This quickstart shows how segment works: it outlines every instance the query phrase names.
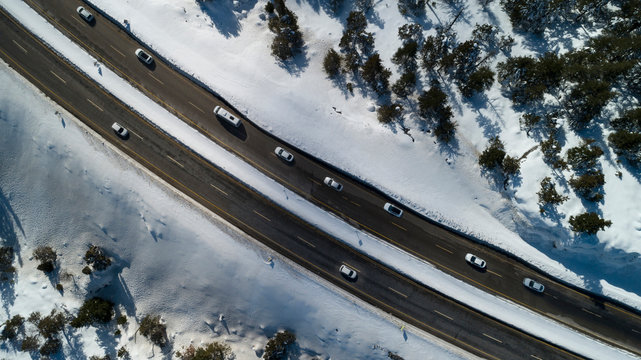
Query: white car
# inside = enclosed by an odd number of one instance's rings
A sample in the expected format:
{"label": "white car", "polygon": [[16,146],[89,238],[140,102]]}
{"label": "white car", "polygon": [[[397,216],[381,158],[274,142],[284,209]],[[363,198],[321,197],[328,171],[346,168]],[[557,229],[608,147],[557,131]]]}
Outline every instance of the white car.
{"label": "white car", "polygon": [[82,6],[80,6],[77,8],[77,12],[86,22],[90,23],[92,22],[94,18],[93,15]]}
{"label": "white car", "polygon": [[523,283],[526,287],[537,292],[542,293],[545,289],[544,285],[541,284],[529,278],[524,278]]}
{"label": "white car", "polygon": [[240,119],[237,118],[231,114],[226,110],[220,106],[216,106],[214,109],[214,113],[219,117],[236,127],[239,127],[241,123]]}
{"label": "white car", "polygon": [[357,272],[349,267],[345,265],[341,265],[339,269],[340,273],[346,277],[351,280],[355,280],[357,277]]}
{"label": "white car", "polygon": [[127,129],[126,129],[116,122],[115,121],[112,125],[112,129],[114,130],[117,135],[124,139],[126,139],[128,135],[129,134]]}
{"label": "white car", "polygon": [[288,162],[292,162],[294,158],[294,156],[290,153],[288,152],[284,149],[280,147],[276,147],[274,151],[277,156],[284,160]]}
{"label": "white car", "polygon": [[140,48],[138,48],[135,52],[135,54],[140,60],[149,65],[151,65],[153,61],[153,58],[142,49]]}
{"label": "white car", "polygon": [[342,191],[343,187],[343,185],[335,181],[333,178],[329,177],[325,177],[324,182],[326,185],[330,187],[339,192]]}
{"label": "white car", "polygon": [[465,260],[472,265],[477,267],[480,269],[485,269],[486,267],[486,261],[470,253],[466,253]]}
{"label": "white car", "polygon": [[395,216],[400,218],[404,212],[399,208],[390,203],[386,203],[384,206],[384,209],[391,214]]}

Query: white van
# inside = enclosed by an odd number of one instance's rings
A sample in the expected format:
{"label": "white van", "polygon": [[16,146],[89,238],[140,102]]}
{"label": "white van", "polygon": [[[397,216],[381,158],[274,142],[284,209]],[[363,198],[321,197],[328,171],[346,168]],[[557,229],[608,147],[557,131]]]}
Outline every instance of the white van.
{"label": "white van", "polygon": [[232,125],[236,127],[239,127],[241,123],[240,119],[237,118],[231,114],[226,110],[219,106],[214,107],[214,113],[218,116],[226,121]]}

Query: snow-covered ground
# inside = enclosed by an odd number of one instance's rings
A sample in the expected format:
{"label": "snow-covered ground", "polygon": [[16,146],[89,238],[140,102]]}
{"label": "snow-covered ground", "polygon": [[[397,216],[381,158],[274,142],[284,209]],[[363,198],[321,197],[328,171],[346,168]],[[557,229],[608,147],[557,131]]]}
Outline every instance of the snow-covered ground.
{"label": "snow-covered ground", "polygon": [[[402,323],[348,295],[276,255],[205,210],[193,204],[129,161],[58,106],[44,98],[42,94],[2,63],[0,67],[0,201],[0,234],[3,244],[13,243],[18,258],[16,284],[3,287],[1,322],[17,314],[26,317],[35,310],[47,315],[54,306],[75,314],[85,297],[98,294],[115,302],[130,320],[121,337],[113,337],[113,328],[90,327],[69,335],[81,341],[63,342],[64,358],[85,359],[91,356],[109,354],[115,359],[115,349],[125,345],[133,359],[165,357],[142,337],[133,338],[138,322],[145,314],[162,314],[174,351],[193,343],[223,341],[230,345],[239,360],[258,358],[268,338],[282,328],[296,332],[301,359],[311,359],[315,354],[324,359],[385,359],[389,350],[407,359],[460,359],[473,357],[441,341],[408,326],[401,330]],[[74,281],[63,281],[64,297],[55,288],[55,283],[39,270],[31,252],[38,245],[51,245],[59,255],[61,271],[74,274]],[[106,272],[83,276],[84,254],[90,244],[101,246],[113,257],[115,263]],[[30,355],[15,350],[9,341],[0,344],[0,358],[30,359]],[[270,255],[274,258],[273,265],[264,262]],[[224,322],[219,321],[219,314],[225,314]]]}
{"label": "snow-covered ground", "polygon": [[[281,68],[272,69],[268,68],[265,72],[257,71],[260,67],[253,62],[246,65],[249,73],[232,74],[230,71],[225,71],[225,66],[231,66],[231,63],[251,60],[258,62],[263,61],[264,66],[269,67],[274,61],[266,61],[271,59],[267,45],[270,34],[262,32],[265,30],[264,24],[255,26],[254,32],[249,31],[253,35],[242,35],[248,32],[247,29],[241,31],[243,23],[249,28],[251,25],[252,14],[255,15],[255,19],[258,24],[260,21],[258,15],[263,4],[256,3],[253,9],[246,16],[240,16],[235,36],[232,23],[228,21],[229,15],[235,14],[230,10],[226,16],[213,11],[214,19],[223,19],[221,22],[227,26],[225,30],[219,32],[232,38],[225,40],[225,36],[219,40],[220,44],[227,44],[231,48],[236,41],[242,40],[245,36],[250,36],[250,38],[244,39],[246,47],[241,47],[242,49],[251,49],[251,47],[259,45],[256,39],[264,39],[264,48],[254,49],[255,52],[249,56],[244,54],[243,59],[235,58],[234,52],[223,47],[224,51],[230,51],[229,57],[218,55],[217,59],[221,58],[218,70],[223,72],[217,74],[221,78],[214,81],[211,78],[203,78],[201,73],[197,77],[225,96],[229,96],[231,99],[241,99],[242,91],[247,90],[247,94],[259,95],[260,90],[258,86],[281,88],[282,91],[278,93],[281,97],[267,97],[274,102],[265,101],[254,105],[231,100],[238,108],[245,109],[250,117],[278,135],[283,136],[293,143],[389,191],[390,193],[401,196],[404,202],[413,204],[418,209],[450,225],[491,242],[518,254],[547,270],[551,273],[576,284],[589,286],[594,289],[593,278],[587,277],[587,285],[586,285],[586,276],[597,276],[597,283],[603,290],[599,290],[606,294],[626,301],[634,306],[641,307],[641,302],[638,301],[638,292],[634,288],[620,287],[621,281],[625,281],[626,279],[622,279],[619,273],[611,276],[603,276],[598,270],[590,270],[591,272],[572,272],[577,266],[584,266],[580,262],[577,264],[576,260],[570,254],[568,257],[571,260],[568,264],[567,259],[562,259],[564,262],[561,264],[549,258],[545,252],[539,252],[522,240],[514,233],[504,227],[493,217],[500,213],[502,208],[504,213],[509,208],[510,216],[514,216],[514,213],[518,214],[518,209],[515,205],[495,195],[489,186],[484,186],[478,181],[479,176],[476,168],[473,141],[468,142],[469,140],[461,141],[461,149],[452,162],[452,154],[447,155],[452,165],[448,165],[434,147],[432,147],[432,140],[424,135],[414,135],[417,140],[415,143],[412,143],[402,134],[396,135],[390,129],[377,125],[373,114],[365,112],[369,99],[351,99],[348,103],[345,99],[333,98],[331,94],[337,91],[329,88],[329,82],[322,79],[319,61],[325,51],[316,49],[316,53],[314,52],[314,43],[308,41],[309,49],[308,48],[309,62],[301,73],[299,73],[299,77],[292,77]],[[185,232],[186,226],[195,226],[191,222],[193,219],[174,219],[179,216],[174,214],[183,214],[183,212],[158,212],[156,209],[165,209],[164,207],[151,206],[151,201],[148,198],[147,190],[131,190],[135,188],[127,186],[130,189],[129,191],[117,191],[118,186],[114,185],[117,181],[113,177],[99,175],[103,178],[109,179],[107,188],[104,182],[88,175],[87,171],[82,170],[80,177],[86,182],[94,184],[88,188],[88,193],[80,198],[94,196],[89,194],[96,192],[103,197],[115,194],[114,205],[111,210],[107,207],[105,211],[88,214],[87,209],[82,209],[82,215],[73,216],[68,211],[64,215],[70,218],[81,218],[92,225],[94,231],[82,231],[86,235],[82,244],[86,244],[93,241],[89,239],[95,237],[101,239],[110,239],[119,242],[110,249],[121,249],[121,236],[112,236],[111,234],[123,208],[130,212],[126,214],[130,218],[132,213],[135,214],[139,223],[130,226],[141,226],[141,221],[145,228],[142,229],[146,236],[159,240],[158,244],[163,243],[163,239],[169,239],[174,246],[177,241],[184,245],[183,232]],[[204,300],[204,294],[200,292],[213,289],[217,289],[223,292],[225,289],[234,289],[232,292],[242,294],[256,290],[255,287],[257,286],[255,283],[252,290],[247,289],[236,290],[234,286],[235,282],[231,280],[228,287],[219,287],[221,281],[219,278],[212,279],[212,282],[198,283],[195,284],[191,281],[196,275],[189,277],[189,282],[183,277],[181,279],[178,273],[175,278],[178,283],[183,284],[183,289],[192,289],[188,294],[179,294],[166,300],[158,295],[164,295],[169,288],[175,289],[168,284],[157,285],[165,279],[158,276],[158,274],[150,279],[144,276],[151,276],[157,270],[158,264],[151,264],[150,260],[147,260],[147,268],[137,269],[134,272],[132,257],[139,258],[135,249],[131,250],[125,245],[123,248],[125,252],[130,252],[130,257],[124,263],[126,266],[121,266],[121,275],[127,273],[133,278],[138,271],[151,271],[151,273],[144,273],[127,283],[127,288],[130,290],[120,291],[117,285],[115,289],[119,295],[130,293],[122,298],[130,299],[137,290],[140,293],[148,296],[141,296],[135,301],[124,301],[137,310],[134,312],[140,315],[147,311],[155,311],[159,309],[158,312],[166,311],[171,314],[167,316],[169,325],[173,315],[182,324],[182,318],[180,316],[183,316],[191,321],[191,325],[200,321],[201,331],[203,318],[193,319],[202,314],[209,314],[210,323],[215,323],[217,311],[211,312],[212,304]],[[167,129],[169,132],[203,154],[218,151],[200,137],[196,136],[180,125],[176,125],[176,120],[158,108],[145,99],[140,98],[139,95],[129,96],[130,89],[116,80],[111,72],[101,69],[100,77],[98,71],[93,64],[93,60],[88,58],[83,52],[55,38],[55,35],[47,34],[46,36],[54,36],[54,39],[49,42],[66,49],[65,51],[70,51],[64,55],[74,60],[84,71],[100,80],[109,89],[121,98],[128,98],[133,106],[143,114],[154,114],[151,116],[158,125]],[[316,223],[325,229],[337,228],[338,230],[334,230],[343,235],[343,240],[350,241],[350,237],[355,237],[353,231],[344,225],[337,225],[322,217],[326,215],[311,206],[308,206],[297,200],[284,205],[293,209],[303,217]],[[256,181],[250,184],[255,187],[265,186],[259,190],[278,201],[284,201],[282,198],[282,189],[276,188],[276,184],[262,180],[260,175],[247,170],[243,165],[234,164],[233,158],[222,165],[229,171],[237,175],[249,176],[248,179],[244,179],[246,182]],[[58,154],[62,167],[54,161],[49,162],[52,164],[51,168],[65,169],[61,172],[78,175],[78,169],[90,168],[91,166],[84,164],[83,166],[69,166],[66,163],[75,157],[70,155],[76,153],[66,148],[68,145],[65,145],[65,151],[54,151],[58,147],[62,146],[56,142],[48,139],[47,146],[40,146],[41,152]],[[520,309],[513,308],[488,295],[478,294],[478,296],[485,297],[485,303],[479,305],[484,312],[505,312],[505,306],[507,306],[515,312],[506,315],[506,320],[517,323],[530,323],[527,313],[524,315]],[[453,289],[449,289],[443,286],[452,282],[451,279],[445,279],[442,274],[429,273],[435,276],[425,276],[427,279],[421,279],[427,282],[434,281],[429,284],[444,291],[450,291],[453,297],[473,297],[476,296],[473,288],[454,282]],[[289,5],[299,14],[300,22],[306,29],[306,36],[310,33],[327,31],[328,22],[316,19],[319,23],[315,25],[313,9],[306,8],[309,5],[303,2],[299,5]],[[617,352],[612,353],[607,351],[613,351],[597,344],[589,344],[589,341],[569,331],[568,336],[571,337],[566,346],[582,348],[582,351],[588,351],[588,354],[603,354],[607,358],[625,356]],[[394,145],[389,152],[376,158],[377,162],[382,159],[387,167],[379,167],[390,171],[372,172],[375,169],[366,169],[353,156],[367,159],[381,145],[372,140],[378,140],[386,144]],[[303,116],[301,117],[318,121],[327,121],[328,127],[313,127],[319,131],[313,134],[313,140],[304,129],[297,130],[297,126],[300,126],[300,122],[295,127],[292,122],[282,121],[283,116],[272,122],[268,120],[284,112],[286,115],[284,118],[290,118],[290,116]],[[176,25],[178,29],[182,26],[194,26],[194,23],[197,24],[203,14],[194,17],[194,19],[188,18],[187,25],[183,25],[181,20],[179,21],[173,19],[177,15],[170,10],[176,3],[172,3],[172,5],[152,4],[153,6],[160,6],[156,11],[171,14],[171,16],[156,14],[159,16],[156,19],[162,19],[173,25]],[[172,60],[191,73],[198,73],[189,67],[194,64],[184,62],[188,57],[183,51],[192,51],[188,49],[170,49],[161,47],[159,50],[165,56],[172,58]],[[409,264],[407,268],[402,268],[398,265],[401,261],[403,253],[384,259],[412,276],[416,277],[426,269],[432,268],[423,264]],[[538,322],[525,329],[534,333],[552,334],[555,338],[563,338],[559,334],[566,331],[544,321]],[[318,89],[309,89],[309,86],[306,86],[308,89],[301,93],[296,91],[298,85],[299,90],[303,90],[305,83],[298,83],[302,77],[306,82],[315,81],[314,75],[320,77],[315,83],[331,97],[326,99],[327,102],[318,100]],[[239,336],[241,340],[236,340],[245,345],[252,342],[251,338],[263,336],[263,334],[258,335],[256,333],[261,333],[256,329],[256,323],[249,323],[245,318],[244,326],[253,330],[243,330],[252,334],[250,336]],[[172,257],[166,254],[187,254],[188,252],[183,247],[179,250],[176,247],[163,248],[155,254],[156,258]],[[372,241],[367,241],[363,251],[376,255],[376,252],[381,253],[381,246],[384,246],[373,239]],[[272,331],[278,326],[290,326],[275,323],[295,320],[278,318],[275,322],[265,321],[263,326],[267,332]],[[407,173],[408,176],[396,181],[397,188],[385,186],[386,183],[392,183],[390,173]],[[156,34],[147,39],[151,44],[160,46],[183,46],[177,39],[175,45],[171,37],[167,44],[155,44],[153,40],[161,38]],[[42,229],[60,229],[60,226],[46,227],[51,224],[60,224],[62,221],[51,221],[50,224],[36,224],[37,229],[30,229],[35,232],[47,231]],[[430,202],[421,203],[427,199],[421,199],[428,189],[427,195],[435,196],[439,202],[436,205],[443,205],[443,212]],[[288,297],[286,299],[276,298],[272,305],[265,305],[265,311],[279,307],[275,305],[280,301],[281,304],[290,304],[293,301]],[[337,348],[354,357],[350,351],[355,351],[356,354],[363,354],[364,357],[373,356],[366,352],[359,352],[359,349],[345,349],[340,340],[338,341],[342,345]],[[223,277],[229,277],[228,270],[238,266],[238,263],[221,265],[223,269],[221,272]],[[208,232],[201,232],[196,234],[190,234],[192,238],[200,239],[201,242],[192,246],[209,246],[204,244],[203,236]],[[337,104],[345,118],[339,118],[339,114],[333,112],[327,104]],[[137,31],[134,25],[145,19],[127,16],[128,21],[133,27],[132,30]],[[7,201],[15,209],[20,208],[23,212],[29,213],[30,208],[33,211],[33,207],[14,205],[14,201]],[[80,266],[80,256],[86,248],[75,249],[76,265]],[[383,332],[386,340],[391,334],[398,333],[398,330],[394,330],[392,326]],[[415,349],[407,349],[407,352],[399,351],[401,354],[409,354],[408,358],[414,358],[413,355],[418,354]],[[389,21],[394,30],[399,24],[394,23],[394,18],[387,19],[381,14],[381,21]],[[45,214],[51,214],[49,210],[56,214],[62,213],[59,209],[65,208],[64,206],[56,207],[57,211],[55,209],[46,209]],[[407,158],[410,159],[406,164],[396,161],[399,156],[407,155]],[[27,247],[33,245],[30,241],[22,245],[25,245],[23,257],[31,253]],[[310,280],[311,285],[302,285],[304,289],[315,289],[321,285],[314,285],[314,282]],[[216,31],[212,27],[204,27],[214,39],[216,36]],[[67,116],[56,117],[64,125],[69,123]],[[324,137],[338,139],[329,143],[329,147],[321,139]],[[198,36],[192,37],[195,31],[192,27],[192,36],[189,37],[194,41],[206,41]],[[78,307],[78,300],[64,300],[69,301],[69,307]],[[175,304],[165,304],[164,301],[179,303],[183,300],[181,304],[191,307],[174,306]],[[340,36],[340,26],[331,31],[334,36]],[[310,334],[314,334],[314,330],[306,329],[313,338],[304,341],[317,341],[318,339]],[[428,168],[421,168],[419,172],[415,170],[416,164],[425,164]],[[260,263],[260,259],[266,255],[258,254],[253,259],[256,263]],[[202,269],[197,264],[191,273],[198,274]],[[179,326],[177,330],[170,325],[170,331],[182,335]],[[395,6],[390,6],[388,11],[383,12],[386,14],[396,12]],[[486,208],[491,210],[477,213],[475,218],[474,211],[478,211],[480,208]],[[301,275],[292,269],[287,270],[288,277],[293,273],[297,273],[296,277]],[[341,157],[345,155],[339,151],[348,151],[349,159]],[[234,304],[217,305],[222,309],[226,307],[235,306]],[[176,262],[176,268],[182,270],[183,263]],[[163,291],[156,291],[151,285],[162,287]],[[195,3],[185,2],[184,6],[198,6]],[[22,229],[26,229],[25,223],[19,216]],[[498,217],[505,225],[510,226],[509,220],[507,224],[505,224],[506,218]],[[315,107],[305,109],[303,105],[307,103]],[[180,52],[180,58],[173,58],[171,55]],[[455,211],[457,206],[462,206],[465,211]],[[459,120],[460,123],[470,119],[464,116]],[[117,10],[108,9],[117,18]],[[207,52],[212,45],[205,46],[203,51]],[[361,114],[357,116],[346,116],[353,110],[353,114]],[[605,267],[611,259],[602,260]],[[393,345],[380,345],[395,350]],[[301,13],[311,18],[303,20]],[[50,199],[48,202],[58,205],[58,202]],[[40,284],[36,281],[31,282],[38,288]],[[96,285],[86,284],[85,288],[91,288]],[[312,90],[317,98],[314,98],[309,95]],[[283,111],[277,114],[274,109],[279,108]],[[259,247],[260,250],[253,250],[256,253],[265,252]],[[440,355],[434,358],[442,358],[443,356],[454,356],[454,355]],[[309,346],[310,349],[319,351],[315,346]],[[42,198],[30,204],[35,206]],[[390,57],[394,49],[390,44]],[[192,12],[185,10],[181,16]],[[322,84],[327,83],[327,89],[322,88]],[[95,141],[87,141],[95,146],[97,144]],[[373,321],[379,321],[374,315],[369,318],[374,318]],[[131,10],[128,15],[138,14]],[[309,109],[315,109],[315,111],[310,115]],[[419,182],[415,176],[422,175]],[[359,108],[352,103],[356,103],[363,107]],[[138,36],[144,37],[145,35],[137,32]],[[194,61],[201,61],[197,55]],[[261,106],[270,107],[270,109],[262,109]],[[377,9],[385,3],[377,4]],[[149,184],[149,180],[143,181],[144,184]],[[299,206],[292,206],[292,203],[298,203]],[[357,141],[356,144],[351,143],[355,138]],[[191,329],[195,327],[184,327],[183,329]],[[182,342],[176,340],[175,346]],[[256,38],[250,43],[251,36]],[[266,98],[266,94],[261,94],[263,99]],[[155,190],[166,194],[167,191]],[[295,89],[291,94],[288,89]],[[312,101],[319,101],[315,106]],[[31,137],[31,142],[35,142],[34,137]],[[132,221],[131,219],[125,221],[126,224]],[[139,249],[146,249],[142,244]],[[218,246],[211,245],[218,251]],[[258,306],[252,301],[251,306]],[[261,117],[255,117],[254,115],[261,114]],[[95,218],[101,218],[101,221],[96,221]],[[298,294],[301,291],[291,290]],[[417,146],[422,150],[419,154]],[[413,194],[412,191],[422,189]],[[434,190],[434,194],[430,194],[429,191]],[[192,208],[184,204],[182,207]],[[232,280],[240,280],[231,276]],[[153,10],[149,16],[154,16]],[[150,24],[156,24],[149,19]],[[516,139],[520,134],[514,134]],[[198,309],[204,309],[199,314]],[[264,336],[259,339],[264,342]],[[41,179],[38,184],[45,182]],[[171,309],[166,308],[168,305],[171,305]],[[280,87],[276,83],[283,83]],[[498,104],[494,104],[494,108],[497,108]],[[349,136],[345,132],[352,132]],[[509,141],[507,147],[510,152]],[[527,174],[525,169],[523,178]],[[74,204],[69,204],[68,206],[74,207]],[[146,264],[145,260],[138,260]],[[247,245],[249,242],[240,242]],[[198,258],[195,257],[195,262],[198,262]],[[63,230],[50,230],[53,232]],[[261,289],[259,293],[262,294],[264,292]],[[300,302],[294,301],[298,306]],[[191,311],[184,311],[184,309],[190,309]],[[13,7],[6,3],[5,6]],[[390,37],[389,42],[394,42]],[[252,65],[254,70],[249,70]],[[291,87],[287,82],[292,82]],[[94,172],[99,173],[94,167]],[[259,266],[250,261],[254,266]],[[260,348],[263,343],[255,348]],[[370,347],[363,351],[371,350]],[[242,6],[243,2],[236,6]],[[495,95],[498,97],[498,89]],[[61,139],[67,139],[61,135]],[[76,188],[70,187],[76,192]],[[222,312],[228,313],[228,309]],[[208,71],[207,76],[212,74]],[[130,5],[135,7],[136,3]],[[41,31],[44,27],[40,25]],[[108,217],[113,215],[114,219]],[[175,224],[170,226],[174,220]],[[604,353],[594,351],[605,351]],[[423,204],[430,204],[429,207]],[[197,7],[195,11],[200,11]],[[335,44],[339,40],[332,42]],[[310,96],[308,99],[304,95]],[[242,98],[252,98],[251,96]],[[38,127],[43,125],[33,125]],[[350,144],[349,148],[345,144]],[[25,156],[20,156],[22,160]],[[448,196],[453,196],[452,200]],[[87,201],[90,205],[92,201]],[[115,251],[120,256],[119,251]],[[171,265],[166,268],[171,269]],[[23,298],[28,296],[23,294]],[[295,324],[290,327],[295,328]],[[221,79],[227,79],[227,82]],[[168,198],[168,195],[162,198]],[[449,216],[450,211],[453,214]],[[200,219],[203,219],[203,216],[200,216]],[[196,256],[197,254],[188,254]],[[361,340],[358,343],[363,344]],[[418,348],[424,345],[420,344]],[[338,35],[334,31],[338,31]],[[316,54],[316,58],[312,54]],[[283,101],[287,99],[285,104]],[[381,182],[378,177],[380,175]],[[527,205],[527,201],[523,203]],[[104,224],[112,224],[108,226]],[[131,246],[139,246],[132,244]],[[189,287],[193,284],[193,288]],[[301,322],[296,324],[304,324]],[[554,326],[550,328],[546,326]],[[335,133],[335,130],[340,129]],[[476,139],[481,142],[481,139]],[[528,148],[524,145],[523,148]],[[4,182],[4,177],[1,179]],[[236,251],[234,246],[233,251]],[[206,261],[206,258],[201,261]],[[341,358],[339,353],[338,358]],[[243,51],[250,51],[250,50],[243,50]],[[274,320],[273,318],[267,320]],[[378,339],[379,337],[372,337]],[[209,244],[209,240],[206,241]],[[564,249],[567,250],[567,246]]]}
{"label": "snow-covered ground", "polygon": [[[418,118],[408,116],[403,121],[416,141],[406,136],[398,125],[385,126],[377,122],[375,113],[367,111],[373,101],[357,90],[353,96],[334,86],[322,71],[322,60],[329,47],[337,49],[348,7],[337,17],[328,16],[317,1],[288,1],[287,6],[297,14],[306,44],[306,52],[287,67],[276,62],[270,53],[271,34],[263,17],[265,1],[130,1],[90,0],[98,7],[123,24],[161,55],[223,96],[250,119],[277,136],[375,186],[427,216],[512,253],[554,276],[597,293],[613,297],[641,309],[641,283],[628,274],[641,272],[641,213],[638,205],[641,200],[641,186],[634,175],[616,163],[610,152],[602,163],[605,179],[605,200],[601,208],[604,217],[614,224],[596,236],[576,236],[569,230],[567,218],[584,211],[581,201],[567,189],[570,200],[558,207],[559,218],[543,218],[539,212],[536,193],[542,178],[553,173],[543,161],[540,151],[533,151],[521,164],[521,176],[506,197],[483,177],[477,164],[477,154],[485,148],[488,137],[499,135],[509,154],[519,157],[538,143],[519,130],[518,117],[496,83],[486,94],[488,98],[465,103],[453,85],[448,95],[459,127],[457,134],[458,148],[448,151],[438,146],[431,135],[421,132]],[[509,20],[496,0],[485,10],[474,1],[464,2],[465,10],[453,27],[461,41],[469,38],[473,25],[487,23],[496,25],[516,39],[513,55],[542,53],[547,50],[567,51],[570,47],[581,45],[587,35],[581,27],[570,33],[548,33],[543,39],[527,38],[512,32]],[[397,28],[408,21],[399,14],[395,1],[378,1],[368,19],[376,40],[376,48],[387,66],[395,72],[392,81],[398,77],[390,58],[398,47]],[[434,25],[450,22],[456,12],[444,2],[436,2],[436,6],[427,11],[426,34],[434,33]],[[566,130],[565,150],[580,143],[579,137]],[[624,174],[620,179],[615,175],[618,170]],[[493,64],[504,59],[500,54]]]}

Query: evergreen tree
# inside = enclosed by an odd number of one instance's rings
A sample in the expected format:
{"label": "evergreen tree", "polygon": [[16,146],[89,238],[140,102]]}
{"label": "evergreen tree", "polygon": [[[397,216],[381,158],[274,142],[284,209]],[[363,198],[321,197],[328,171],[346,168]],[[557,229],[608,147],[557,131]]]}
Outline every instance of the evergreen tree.
{"label": "evergreen tree", "polygon": [[263,356],[263,360],[283,360],[287,359],[287,353],[290,346],[296,341],[296,336],[291,332],[286,330],[278,333],[267,342]]}
{"label": "evergreen tree", "polygon": [[423,67],[426,72],[436,70],[435,67],[444,57],[448,55],[453,43],[455,42],[454,33],[438,27],[435,35],[431,35],[425,38],[423,45],[420,51],[420,55]]}
{"label": "evergreen tree", "polygon": [[536,74],[536,60],[531,57],[521,57],[510,57],[504,62],[497,64],[498,80],[500,84],[511,94],[511,98],[514,103],[518,105],[522,105],[536,101],[542,100],[545,89],[545,85],[537,81]]}
{"label": "evergreen tree", "polygon": [[527,135],[529,136],[531,131],[539,124],[541,120],[541,116],[539,116],[535,114],[529,113],[525,113],[519,120],[521,130],[525,130]]}
{"label": "evergreen tree", "polygon": [[641,133],[635,133],[625,130],[618,130],[608,136],[608,141],[616,154],[625,157],[629,161],[635,163],[641,162]]}
{"label": "evergreen tree", "polygon": [[55,354],[60,351],[61,347],[61,343],[59,339],[55,338],[48,338],[42,346],[39,351],[41,355],[46,356],[54,355]]}
{"label": "evergreen tree", "polygon": [[398,37],[404,42],[413,41],[417,43],[422,40],[422,29],[421,25],[414,23],[405,24],[398,28]]}
{"label": "evergreen tree", "polygon": [[113,308],[114,304],[109,301],[96,297],[91,299],[87,299],[80,308],[77,317],[71,321],[70,325],[76,328],[90,325],[96,322],[106,323],[112,320],[115,313]]}
{"label": "evergreen tree", "polygon": [[626,130],[632,132],[641,132],[641,107],[637,107],[626,111],[622,116],[611,121],[612,127],[617,130]]}
{"label": "evergreen tree", "polygon": [[329,49],[324,59],[323,63],[323,67],[326,73],[330,77],[336,77],[340,73],[341,65],[341,58],[339,54],[333,49]]}
{"label": "evergreen tree", "polygon": [[376,53],[370,56],[363,66],[362,69],[361,75],[363,79],[377,94],[381,95],[389,91],[389,78],[391,75],[391,71],[383,67],[382,62],[378,53]]}
{"label": "evergreen tree", "polygon": [[20,350],[24,352],[35,352],[39,347],[39,341],[37,336],[35,335],[27,335],[23,340],[20,347]]}
{"label": "evergreen tree", "polygon": [[0,333],[0,340],[6,341],[7,340],[11,340],[15,338],[21,329],[24,322],[24,318],[19,315],[15,315],[10,319],[5,321],[4,327]]}
{"label": "evergreen tree", "polygon": [[518,174],[520,170],[520,162],[517,158],[506,155],[503,160],[501,166],[504,174],[508,176],[512,176]]}
{"label": "evergreen tree", "polygon": [[92,244],[85,254],[84,259],[86,263],[92,266],[95,270],[102,271],[107,269],[111,264],[111,259],[108,257],[103,249]]}
{"label": "evergreen tree", "polygon": [[590,234],[596,234],[599,230],[603,230],[607,227],[610,227],[612,223],[611,221],[602,219],[596,213],[592,212],[587,212],[576,216],[570,216],[569,222],[572,230],[576,232],[580,232]]}
{"label": "evergreen tree", "polygon": [[494,169],[498,167],[502,167],[503,161],[506,155],[503,144],[497,136],[490,139],[490,141],[487,148],[483,151],[479,157],[479,165],[484,168],[489,170]]}
{"label": "evergreen tree", "polygon": [[549,91],[558,87],[563,79],[565,63],[563,59],[556,54],[551,52],[547,52],[537,60],[534,71],[534,77],[537,83],[543,85]]}
{"label": "evergreen tree", "polygon": [[555,205],[560,204],[568,200],[570,197],[559,194],[556,190],[555,186],[550,177],[546,177],[540,182],[541,190],[537,193],[538,197],[538,203],[542,206],[549,204]]}
{"label": "evergreen tree", "polygon": [[464,82],[459,85],[461,92],[464,97],[471,97],[475,94],[488,90],[492,85],[494,81],[494,73],[488,66],[484,66],[479,68],[475,72],[471,73],[468,79]]}
{"label": "evergreen tree", "polygon": [[604,175],[600,170],[598,171],[590,171],[582,175],[577,178],[572,177],[568,182],[571,187],[580,195],[591,201],[598,201],[602,200],[603,196],[598,190],[600,188],[605,184]]}
{"label": "evergreen tree", "polygon": [[204,346],[194,347],[193,344],[183,351],[176,353],[177,357],[183,360],[231,360],[235,358],[230,346],[220,342],[212,342],[214,343],[205,344]]}
{"label": "evergreen tree", "polygon": [[49,339],[55,338],[59,332],[63,330],[66,320],[63,314],[53,309],[49,315],[38,320],[37,325],[36,325],[40,333],[44,338]]}
{"label": "evergreen tree", "polygon": [[394,64],[405,70],[415,70],[416,66],[416,56],[418,49],[418,43],[413,40],[407,41],[396,51],[391,60]]}
{"label": "evergreen tree", "polygon": [[603,81],[595,80],[587,80],[574,87],[568,96],[567,100],[566,107],[570,115],[569,118],[570,125],[576,128],[581,128],[587,126],[592,119],[600,114],[602,109],[615,94],[610,89],[610,84]]}
{"label": "evergreen tree", "polygon": [[157,345],[162,348],[167,344],[166,326],[160,322],[160,315],[146,315],[142,320],[139,327],[138,331],[144,336],[150,340],[153,344]]}
{"label": "evergreen tree", "polygon": [[413,92],[416,85],[416,73],[412,71],[409,71],[402,74],[400,78],[394,83],[392,87],[392,91],[399,97],[404,98],[408,96]]}
{"label": "evergreen tree", "polygon": [[297,16],[285,6],[284,0],[272,0],[272,6],[266,5],[265,10],[270,17],[268,23],[269,29],[276,34],[271,45],[272,54],[282,61],[286,61],[299,53],[304,45],[302,34],[297,23]]}
{"label": "evergreen tree", "polygon": [[569,149],[567,153],[567,161],[575,171],[585,171],[596,167],[598,158],[603,155],[603,150],[599,147],[593,144],[595,140],[589,139],[583,141],[582,145],[575,147]]}

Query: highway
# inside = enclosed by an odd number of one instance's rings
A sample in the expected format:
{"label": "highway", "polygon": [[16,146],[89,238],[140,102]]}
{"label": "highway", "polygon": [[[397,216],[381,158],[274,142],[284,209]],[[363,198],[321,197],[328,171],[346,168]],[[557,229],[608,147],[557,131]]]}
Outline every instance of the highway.
{"label": "highway", "polygon": [[[402,218],[394,218],[381,209],[387,199],[381,194],[307,155],[285,145],[297,157],[293,165],[285,164],[273,155],[273,148],[282,143],[244,119],[242,127],[234,128],[217,120],[210,111],[219,104],[233,111],[232,107],[179,73],[156,56],[156,67],[145,67],[132,53],[139,45],[122,30],[92,10],[97,19],[91,26],[75,14],[78,1],[58,1],[26,2],[47,16],[56,26],[158,102],[215,141],[306,198],[340,216],[353,225],[378,236],[434,264],[442,270],[487,291],[501,296],[638,354],[641,350],[637,331],[641,331],[641,322],[638,314],[618,305],[559,283],[502,254],[440,227],[406,209]],[[483,316],[393,273],[383,266],[364,257],[284,211],[166,137],[67,65],[60,63],[53,53],[36,43],[3,14],[2,57],[29,80],[105,138],[121,147],[127,154],[180,190],[225,218],[249,234],[318,274],[378,307],[476,354],[490,358],[513,358],[516,354],[546,358],[575,358],[572,354],[540,341]],[[481,272],[469,266],[463,259],[466,252],[473,252],[488,261],[488,271]],[[342,262],[359,270],[359,278],[354,284],[340,277],[336,270]],[[535,278],[547,286],[544,295],[536,294],[524,288],[521,283],[524,276]],[[109,128],[114,118],[134,133],[125,141],[117,138]],[[322,179],[329,175],[342,182],[346,189],[338,193],[322,184]],[[79,100],[78,93],[86,97],[86,101]]]}

